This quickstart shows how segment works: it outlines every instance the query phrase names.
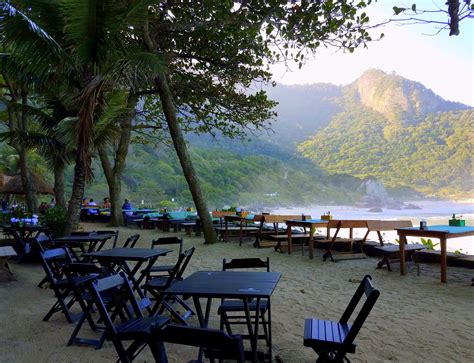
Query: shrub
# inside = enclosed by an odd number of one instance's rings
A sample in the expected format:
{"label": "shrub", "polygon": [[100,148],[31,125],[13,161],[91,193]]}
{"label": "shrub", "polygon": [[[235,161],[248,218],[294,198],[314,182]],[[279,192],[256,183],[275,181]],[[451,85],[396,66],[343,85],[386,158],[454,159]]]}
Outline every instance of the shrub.
{"label": "shrub", "polygon": [[62,208],[56,205],[55,207],[47,209],[44,216],[41,217],[41,221],[43,225],[47,226],[52,234],[57,237],[62,236],[64,233],[67,218],[66,211]]}

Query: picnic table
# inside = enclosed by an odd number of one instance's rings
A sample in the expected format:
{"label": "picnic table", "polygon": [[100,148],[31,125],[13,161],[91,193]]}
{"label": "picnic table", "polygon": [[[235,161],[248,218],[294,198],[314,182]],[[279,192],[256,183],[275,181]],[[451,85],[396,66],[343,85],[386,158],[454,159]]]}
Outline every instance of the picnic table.
{"label": "picnic table", "polygon": [[[443,283],[447,282],[447,240],[451,238],[455,238],[469,236],[474,236],[474,227],[469,226],[459,227],[444,225],[434,225],[422,230],[418,227],[404,228],[396,228],[400,241],[399,246],[400,256],[404,256],[405,252],[406,236],[429,238],[436,238],[440,240],[441,253],[440,268],[441,282]],[[404,258],[400,258],[400,275],[406,275],[406,264]]]}
{"label": "picnic table", "polygon": [[[269,349],[268,353],[269,361],[272,361],[271,322],[271,309],[270,298],[281,277],[281,273],[277,272],[253,272],[231,271],[199,271],[191,275],[185,279],[174,284],[164,292],[170,295],[191,296],[193,299],[200,326],[204,329],[208,327],[210,312],[213,298],[241,299],[244,304],[248,331],[251,344],[250,358],[253,362],[257,362],[258,352],[258,337],[260,306],[262,299],[267,299],[268,303],[268,313]],[[249,302],[251,299],[255,299],[256,303],[254,322],[252,326]],[[207,298],[206,308],[204,313],[201,305],[200,298]]]}
{"label": "picnic table", "polygon": [[307,219],[305,220],[293,219],[285,221],[287,226],[288,254],[292,254],[292,234],[291,227],[298,227],[309,228],[309,235],[308,239],[309,251],[309,255],[310,259],[314,259],[313,248],[314,244],[313,237],[315,232],[318,227],[326,227],[328,222],[327,220],[315,219]]}

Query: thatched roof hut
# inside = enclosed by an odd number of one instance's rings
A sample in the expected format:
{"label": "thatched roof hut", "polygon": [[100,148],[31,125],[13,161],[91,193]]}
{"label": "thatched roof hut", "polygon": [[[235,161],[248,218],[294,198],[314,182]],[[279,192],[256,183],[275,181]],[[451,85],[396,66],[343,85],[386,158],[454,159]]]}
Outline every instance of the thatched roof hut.
{"label": "thatched roof hut", "polygon": [[[7,194],[25,194],[22,183],[21,179],[21,175],[9,176],[4,175],[0,175],[0,193]],[[32,174],[33,181],[35,190],[37,194],[54,194],[53,189],[50,185],[49,186],[43,177],[38,174]]]}

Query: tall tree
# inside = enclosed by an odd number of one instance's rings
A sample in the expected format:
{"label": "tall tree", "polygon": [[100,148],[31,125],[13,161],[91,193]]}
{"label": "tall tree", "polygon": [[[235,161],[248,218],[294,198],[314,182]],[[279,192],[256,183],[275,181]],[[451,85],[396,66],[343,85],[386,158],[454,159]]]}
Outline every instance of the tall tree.
{"label": "tall tree", "polygon": [[366,28],[369,19],[365,13],[358,12],[372,1],[355,3],[351,1],[303,1],[299,2],[251,0],[247,1],[196,1],[185,5],[169,1],[155,2],[148,8],[148,22],[142,35],[148,51],[162,55],[166,63],[166,71],[155,79],[156,90],[160,98],[159,106],[163,113],[183,170],[199,214],[204,223],[204,232],[206,243],[212,243],[216,239],[195,170],[182,134],[182,128],[187,131],[219,133],[232,137],[238,137],[268,126],[267,120],[274,116],[271,110],[273,104],[257,84],[270,82],[269,62],[295,60],[302,66],[306,57],[321,46],[335,46],[353,50],[371,39]]}

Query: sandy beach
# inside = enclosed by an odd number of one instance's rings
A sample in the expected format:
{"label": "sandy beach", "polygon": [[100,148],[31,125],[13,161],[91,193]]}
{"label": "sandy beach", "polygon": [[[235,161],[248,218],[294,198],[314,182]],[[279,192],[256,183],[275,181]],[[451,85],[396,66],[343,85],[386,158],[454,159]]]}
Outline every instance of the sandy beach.
{"label": "sandy beach", "polygon": [[[420,277],[413,268],[407,276],[400,276],[398,265],[393,263],[394,272],[375,269],[378,259],[372,258],[334,263],[321,261],[322,252],[317,250],[313,261],[298,250],[291,255],[274,252],[273,249],[255,249],[249,241],[240,247],[237,242],[220,243],[204,246],[202,238],[184,236],[185,247],[196,246],[196,250],[186,274],[201,270],[220,270],[223,258],[250,257],[270,257],[272,270],[283,273],[272,299],[274,356],[278,356],[283,362],[315,362],[316,356],[312,350],[303,346],[303,326],[305,318],[314,317],[337,320],[347,305],[358,284],[348,280],[361,278],[366,274],[372,275],[374,284],[381,292],[380,298],[357,338],[358,345],[356,354],[348,357],[356,362],[474,362],[474,287],[470,286],[474,270],[448,267],[448,284],[441,284],[439,280],[439,264],[422,264]],[[83,346],[65,346],[74,327],[60,314],[56,314],[47,322],[43,322],[42,318],[54,301],[52,290],[37,288],[37,284],[44,275],[40,264],[12,264],[16,274],[16,281],[0,281],[0,362],[112,362],[118,359],[114,348],[109,341],[99,350]],[[131,233],[139,233],[141,237],[136,247],[149,247],[151,239],[174,234],[153,230],[139,230],[128,228],[120,228],[119,246]],[[196,357],[196,349],[178,346],[167,346],[170,362],[185,362]],[[137,358],[136,362],[153,362],[151,354],[147,349]],[[218,327],[215,301],[210,326]],[[85,326],[81,332],[82,336],[97,336]],[[85,224],[84,230],[105,229],[94,224]],[[190,321],[197,324],[197,319],[193,316]]]}

